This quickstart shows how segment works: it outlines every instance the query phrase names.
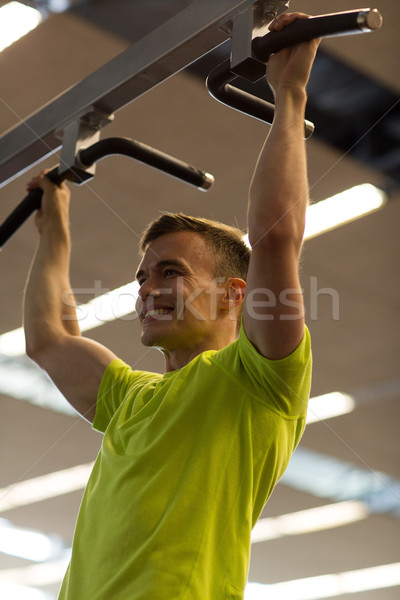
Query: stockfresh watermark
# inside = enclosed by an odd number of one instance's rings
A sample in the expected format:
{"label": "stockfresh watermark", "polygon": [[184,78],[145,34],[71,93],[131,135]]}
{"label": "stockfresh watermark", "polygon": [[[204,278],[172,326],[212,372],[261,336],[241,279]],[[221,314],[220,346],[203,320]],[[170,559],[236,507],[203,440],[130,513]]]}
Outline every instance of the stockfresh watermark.
{"label": "stockfresh watermark", "polygon": [[[168,321],[173,319],[184,320],[187,313],[199,320],[216,320],[219,314],[220,300],[226,292],[222,278],[217,278],[206,288],[200,287],[187,291],[181,278],[176,278],[174,287],[156,288],[142,300],[139,295],[139,287],[134,284],[117,290],[111,290],[103,286],[101,280],[96,280],[92,286],[64,291],[62,298],[65,309],[63,320],[77,320],[84,325],[88,320],[100,324],[114,320],[133,321],[145,313],[158,320]],[[251,318],[261,321],[276,320],[294,320],[305,317],[311,321],[317,321],[321,312],[324,319],[330,318],[335,321],[339,320],[340,308],[340,300],[338,291],[330,287],[319,287],[317,276],[311,276],[308,281],[308,285],[298,289],[286,288],[277,293],[266,287],[254,288],[245,292],[242,306]],[[240,302],[230,302],[229,313],[232,320],[237,319]],[[75,297],[82,299],[88,296],[88,302],[76,305]],[[307,307],[303,302],[303,295],[307,296]],[[208,309],[204,315],[204,306]],[[204,295],[208,297],[204,303]]]}

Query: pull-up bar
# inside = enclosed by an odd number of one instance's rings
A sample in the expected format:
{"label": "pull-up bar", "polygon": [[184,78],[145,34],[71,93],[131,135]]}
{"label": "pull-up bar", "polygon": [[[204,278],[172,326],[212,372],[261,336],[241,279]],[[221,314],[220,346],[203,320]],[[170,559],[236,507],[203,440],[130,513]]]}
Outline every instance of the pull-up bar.
{"label": "pull-up bar", "polygon": [[[261,37],[256,37],[247,43],[247,47],[238,37],[243,36],[248,40],[253,24],[251,19],[244,20],[237,37],[233,36],[232,41],[233,45],[239,46],[239,51],[235,52],[235,47],[232,48],[232,55],[236,57],[235,63],[231,60],[227,60],[216,67],[210,74],[207,80],[208,91],[215,99],[228,106],[267,123],[272,123],[274,114],[274,105],[258,97],[230,85],[236,79],[238,75],[254,82],[265,75],[265,65],[268,61],[271,54],[290,46],[313,39],[369,32],[379,29],[382,24],[382,15],[375,9],[356,10],[312,17],[295,21],[280,31],[272,31]],[[309,138],[314,130],[314,125],[305,120],[305,139]]]}
{"label": "pull-up bar", "polygon": [[252,48],[255,58],[259,61],[263,63],[267,62],[271,54],[292,45],[318,38],[325,38],[353,34],[367,33],[379,29],[382,25],[383,20],[381,15],[377,9],[357,9],[355,10],[310,17],[307,19],[300,19],[292,23],[280,31],[273,31],[262,37],[255,37],[252,42]]}
{"label": "pull-up bar", "polygon": [[[376,9],[366,9],[313,17],[296,21],[281,31],[253,38],[253,32],[262,30],[276,16],[288,8],[289,0],[220,0],[216,3],[195,3],[148,36],[111,61],[0,138],[0,186],[10,180],[36,162],[59,149],[61,145],[60,131],[63,131],[61,165],[47,174],[56,184],[67,179],[79,184],[94,176],[90,165],[111,154],[122,154],[142,161],[203,190],[208,189],[212,183],[213,176],[141,143],[123,138],[115,138],[99,141],[100,129],[112,120],[114,112],[224,41],[223,31],[232,37],[232,58],[213,70],[207,81],[209,91],[215,98],[233,108],[269,123],[273,120],[274,106],[261,99],[229,85],[238,75],[254,81],[265,75],[265,65],[271,54],[283,48],[315,38],[360,33],[379,29],[383,19]],[[18,228],[40,205],[41,191],[32,190],[0,227],[0,249]],[[305,121],[305,138],[309,137],[313,130],[313,124]],[[90,141],[96,142],[85,148]]]}
{"label": "pull-up bar", "polygon": [[96,128],[103,128],[109,121],[107,117],[116,113],[124,107],[228,39],[229,34],[221,30],[220,25],[238,11],[253,4],[254,0],[219,0],[215,2],[200,0],[193,3],[147,35],[137,41],[121,53],[25,119],[25,120],[0,136],[0,187],[4,186],[36,163],[58,151],[64,143],[61,133],[69,124],[81,119],[88,121]]}
{"label": "pull-up bar", "polygon": [[[59,184],[66,179],[78,184],[85,183],[88,178],[82,179],[81,173],[105,157],[116,155],[123,155],[143,162],[169,175],[177,178],[205,192],[212,185],[214,178],[211,174],[202,171],[193,166],[137,141],[126,138],[108,138],[97,142],[87,148],[78,151],[74,166],[64,169],[59,165],[46,174],[53,183]],[[0,249],[29,217],[34,211],[40,208],[43,193],[41,189],[37,188],[30,191],[27,195],[8,217],[0,227]]]}

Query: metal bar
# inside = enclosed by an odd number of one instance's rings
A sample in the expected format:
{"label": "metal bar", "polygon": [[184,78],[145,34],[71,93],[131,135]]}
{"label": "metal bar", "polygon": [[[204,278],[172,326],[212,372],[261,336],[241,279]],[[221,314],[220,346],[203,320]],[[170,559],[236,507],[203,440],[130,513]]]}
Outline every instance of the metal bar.
{"label": "metal bar", "polygon": [[[229,84],[236,79],[238,76],[230,71],[230,63],[229,59],[216,67],[210,74],[207,79],[207,87],[210,95],[220,102],[231,108],[267,123],[272,123],[274,115],[274,105],[256,96],[250,94]],[[309,121],[305,120],[305,131],[304,135],[307,140],[311,136],[314,130],[314,125]]]}
{"label": "metal bar", "polygon": [[[342,12],[296,20],[281,31],[271,32],[262,37],[255,37],[251,43],[251,52],[247,52],[248,48],[245,43],[251,32],[252,22],[252,16],[249,10],[241,14],[241,18],[237,20],[236,37],[240,36],[237,48],[242,60],[227,61],[215,68],[210,74],[207,80],[208,91],[215,99],[232,108],[268,123],[272,123],[274,112],[274,106],[260,98],[247,93],[229,84],[239,75],[255,82],[265,72],[265,66],[271,54],[290,46],[317,38],[368,32],[379,29],[382,24],[382,15],[375,9],[358,9],[352,11]],[[314,129],[314,125],[305,120],[305,139],[309,138]],[[235,33],[232,40],[235,45]]]}
{"label": "metal bar", "polygon": [[255,37],[252,43],[252,50],[256,59],[264,63],[268,61],[270,55],[286,47],[299,43],[309,41],[316,38],[323,37],[329,37],[369,32],[377,30],[381,27],[383,20],[381,14],[375,9],[359,9],[355,10],[312,17],[295,21],[280,31],[274,31],[269,33],[262,37]]}
{"label": "metal bar", "polygon": [[137,160],[180,180],[185,182],[203,191],[208,190],[214,181],[214,177],[210,173],[204,172],[193,166],[185,162],[175,158],[159,150],[138,141],[126,138],[107,138],[97,142],[89,147],[80,151],[77,158],[80,163],[86,168],[91,166],[96,162],[104,158],[115,154],[129,157]]}
{"label": "metal bar", "polygon": [[68,124],[81,118],[90,119],[92,113],[100,110],[109,115],[124,107],[130,102],[194,61],[226,40],[228,35],[218,28],[237,11],[253,4],[254,0],[198,0],[184,10],[71,88],[26,119],[24,123],[6,132],[0,139],[0,188],[37,162],[57,151],[62,143],[57,134]]}
{"label": "metal bar", "polygon": [[[91,168],[96,162],[109,156],[118,154],[138,160],[171,176],[175,177],[203,191],[208,191],[215,179],[210,173],[204,172],[191,165],[140,142],[126,138],[107,138],[98,141],[86,148],[79,150],[77,157],[74,157],[74,164],[67,166],[63,164],[57,166],[47,173],[47,177],[54,183],[59,184],[66,179],[78,184],[82,184],[92,177]],[[30,191],[0,226],[0,250],[33,212],[41,207],[41,200],[43,193],[39,187]],[[88,171],[89,177],[85,176]]]}

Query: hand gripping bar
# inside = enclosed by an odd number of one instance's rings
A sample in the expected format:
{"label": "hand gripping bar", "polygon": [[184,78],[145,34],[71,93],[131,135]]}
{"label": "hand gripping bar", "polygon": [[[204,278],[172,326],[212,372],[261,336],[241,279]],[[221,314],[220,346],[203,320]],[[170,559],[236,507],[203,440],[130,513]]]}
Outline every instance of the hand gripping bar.
{"label": "hand gripping bar", "polygon": [[[317,38],[329,37],[373,31],[380,28],[382,24],[382,15],[375,9],[358,10],[313,17],[306,19],[298,19],[280,31],[270,32],[264,36],[254,38],[251,45],[252,51],[251,61],[259,63],[260,70],[267,63],[271,54],[290,46]],[[229,84],[238,76],[230,70],[230,61],[229,59],[216,67],[207,78],[207,87],[211,96],[222,103],[241,112],[265,122],[272,124],[275,109],[274,105],[258,97],[243,91]],[[308,139],[314,131],[314,125],[308,121],[305,121],[305,138]],[[260,71],[260,75],[264,74],[266,70]]]}
{"label": "hand gripping bar", "polygon": [[[34,211],[40,208],[43,192],[39,187],[31,190],[10,214],[0,226],[0,250],[3,246],[19,228],[30,216]],[[45,175],[54,183],[59,184],[67,177],[60,177],[58,173],[59,168],[55,167]]]}
{"label": "hand gripping bar", "polygon": [[286,47],[318,38],[322,38],[370,32],[380,28],[383,21],[381,14],[375,9],[357,9],[355,10],[311,17],[307,19],[298,19],[280,31],[273,31],[262,37],[257,37],[252,40],[252,51],[255,58],[261,62],[265,63],[269,60],[270,55]]}
{"label": "hand gripping bar", "polygon": [[[209,189],[215,179],[212,175],[151,147],[137,141],[126,138],[108,138],[97,142],[85,149],[80,150],[76,158],[76,165],[80,170],[88,168],[101,159],[113,155],[121,155],[136,159],[204,191]],[[28,194],[0,226],[0,249],[29,217],[34,211],[40,208],[43,191],[38,188],[31,190]],[[54,183],[59,184],[66,179],[78,183],[82,183],[74,171],[74,166],[62,172],[59,165],[45,175]]]}

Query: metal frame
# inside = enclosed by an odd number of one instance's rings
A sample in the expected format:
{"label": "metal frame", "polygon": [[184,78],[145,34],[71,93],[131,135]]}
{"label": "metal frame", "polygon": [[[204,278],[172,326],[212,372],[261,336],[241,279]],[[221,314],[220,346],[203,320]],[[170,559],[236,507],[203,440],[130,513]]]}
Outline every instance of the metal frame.
{"label": "metal frame", "polygon": [[0,140],[0,188],[36,163],[57,151],[62,146],[62,131],[72,123],[83,119],[95,129],[107,124],[112,114],[225,41],[229,35],[220,28],[239,11],[255,4],[255,0],[197,0],[197,1],[74,86],[33,114],[22,123],[3,134]]}
{"label": "metal frame", "polygon": [[[73,166],[75,154],[90,137],[93,142],[98,139],[100,129],[111,121],[115,112],[225,41],[229,35],[233,35],[231,67],[236,73],[255,81],[260,75],[261,62],[266,62],[280,39],[284,38],[279,48],[320,35],[335,35],[344,31],[351,33],[378,29],[383,20],[377,10],[359,10],[314,18],[295,23],[282,32],[273,32],[252,41],[253,35],[263,29],[274,15],[286,10],[290,0],[197,0],[197,1],[58,97],[28,118],[24,122],[5,133],[0,139],[0,188],[44,158],[56,152],[64,143],[62,161],[67,169]],[[262,45],[259,51],[266,52],[265,56],[253,55],[257,41]],[[304,28],[308,36],[304,37]]]}
{"label": "metal frame", "polygon": [[[208,76],[207,85],[209,92],[215,99],[232,108],[271,124],[274,117],[275,106],[258,97],[231,85],[238,75],[254,82],[265,75],[265,66],[272,54],[296,44],[318,38],[371,32],[381,28],[383,18],[377,9],[358,9],[296,20],[281,31],[268,32],[264,35],[257,35],[265,26],[264,14],[259,15],[255,9],[260,7],[255,5],[242,11],[232,19],[232,47],[231,58],[216,67]],[[305,138],[308,139],[314,130],[314,125],[305,120]],[[286,2],[276,7],[285,9]]]}
{"label": "metal frame", "polygon": [[[107,138],[99,141],[99,131],[93,137],[91,130],[87,131],[85,127],[74,127],[79,124],[73,123],[73,131],[68,131],[64,137],[62,153],[66,155],[66,160],[46,174],[53,183],[59,184],[66,179],[80,185],[84,183],[93,177],[95,163],[104,158],[116,154],[126,156],[140,161],[169,175],[196,187],[203,191],[208,190],[214,181],[214,177],[209,173],[202,171],[191,165],[142,143],[128,138]],[[0,251],[4,245],[35,210],[40,209],[43,192],[42,188],[35,188],[30,190],[28,194],[17,206],[0,226]],[[88,140],[95,141],[89,147],[85,146]]]}

